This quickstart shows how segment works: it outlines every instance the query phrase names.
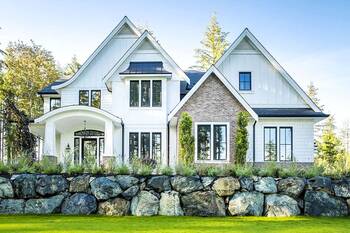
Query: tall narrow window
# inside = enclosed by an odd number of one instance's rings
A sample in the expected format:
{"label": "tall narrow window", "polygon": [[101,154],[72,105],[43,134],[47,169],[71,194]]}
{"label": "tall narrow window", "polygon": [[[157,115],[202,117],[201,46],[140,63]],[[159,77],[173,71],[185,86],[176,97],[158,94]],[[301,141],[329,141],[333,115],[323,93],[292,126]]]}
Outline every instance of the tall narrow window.
{"label": "tall narrow window", "polygon": [[50,111],[57,109],[61,107],[61,98],[50,98]]}
{"label": "tall narrow window", "polygon": [[141,107],[150,107],[150,93],[151,95],[150,86],[150,80],[142,80],[141,83]]}
{"label": "tall narrow window", "polygon": [[150,159],[150,133],[141,133],[141,159]]}
{"label": "tall narrow window", "polygon": [[239,72],[239,90],[246,91],[250,91],[251,89],[251,72]]}
{"label": "tall narrow window", "polygon": [[293,144],[292,134],[293,135],[292,127],[280,127],[280,153],[280,161],[290,161],[292,160]]}
{"label": "tall narrow window", "polygon": [[152,107],[161,107],[162,102],[161,104],[162,87],[162,81],[160,80],[153,80],[152,83]]}
{"label": "tall narrow window", "polygon": [[152,159],[157,160],[155,161],[160,162],[161,156],[161,133],[152,133]]}
{"label": "tall narrow window", "polygon": [[131,161],[133,159],[131,158],[136,158],[138,157],[139,141],[139,134],[137,133],[129,133],[129,157]]}
{"label": "tall narrow window", "polygon": [[198,152],[197,156],[198,160],[209,160],[211,156],[210,150],[211,136],[211,126],[209,125],[198,125],[197,132],[198,133],[197,138],[197,144]]}
{"label": "tall narrow window", "polygon": [[105,142],[104,138],[99,138],[99,153],[98,164],[101,164],[101,156],[104,154],[105,150]]}
{"label": "tall narrow window", "polygon": [[139,105],[139,81],[130,81],[130,107],[138,107]]}
{"label": "tall narrow window", "polygon": [[77,164],[75,165],[79,164],[80,160],[80,138],[74,138],[74,164]]}
{"label": "tall narrow window", "polygon": [[91,90],[91,106],[97,108],[101,108],[101,91],[99,90]]}
{"label": "tall narrow window", "polygon": [[89,104],[89,91],[87,90],[80,90],[79,93],[79,105],[84,105],[88,106]]}
{"label": "tall narrow window", "polygon": [[214,149],[213,147],[214,153],[214,160],[226,160],[227,158],[227,126],[225,125],[214,125],[213,128],[214,132],[213,137],[213,143]]}
{"label": "tall narrow window", "polygon": [[275,127],[265,127],[264,130],[264,155],[265,161],[276,161],[277,159],[277,128]]}

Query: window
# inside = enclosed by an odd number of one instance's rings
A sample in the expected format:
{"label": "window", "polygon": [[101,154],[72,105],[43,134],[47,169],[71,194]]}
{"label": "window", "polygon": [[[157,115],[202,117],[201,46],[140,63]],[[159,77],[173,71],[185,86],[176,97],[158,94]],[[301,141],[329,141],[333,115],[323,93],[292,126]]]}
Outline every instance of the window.
{"label": "window", "polygon": [[152,159],[157,160],[155,161],[160,161],[161,155],[161,133],[152,133]]}
{"label": "window", "polygon": [[280,161],[291,161],[292,159],[293,144],[293,140],[292,138],[293,132],[292,127],[280,127],[280,133],[279,137],[280,139],[279,143],[280,151],[279,150],[280,157]]}
{"label": "window", "polygon": [[141,133],[141,159],[150,159],[150,133]]}
{"label": "window", "polygon": [[130,133],[129,136],[129,156],[131,161],[133,157],[134,158],[137,158],[138,156],[138,150],[139,144],[138,137],[139,139],[138,133]]}
{"label": "window", "polygon": [[250,91],[251,89],[251,72],[239,72],[239,90],[246,91]]}
{"label": "window", "polygon": [[129,98],[130,104],[129,102],[130,107],[161,107],[162,105],[162,81],[160,80],[131,80],[130,83],[130,93],[129,91],[130,96]]}
{"label": "window", "polygon": [[79,164],[80,150],[80,138],[74,138],[74,164],[77,164],[75,165]]}
{"label": "window", "polygon": [[277,128],[275,127],[264,127],[264,160],[267,161],[276,161],[277,159]]}
{"label": "window", "polygon": [[98,163],[101,164],[100,157],[101,159],[101,157],[105,152],[105,142],[104,138],[99,138],[99,159]]}
{"label": "window", "polygon": [[97,108],[101,108],[101,91],[99,90],[91,90],[91,106]]}
{"label": "window", "polygon": [[138,157],[142,159],[152,159],[158,162],[162,161],[161,160],[161,133],[159,132],[152,132],[154,133],[146,132],[140,132],[142,133],[134,132],[130,132],[129,135],[129,156],[131,161],[133,159],[131,158],[136,158]]}
{"label": "window", "polygon": [[197,124],[197,140],[196,142],[197,146],[196,150],[197,154],[197,160],[216,160],[214,161],[223,160],[227,160],[228,134],[228,124]]}
{"label": "window", "polygon": [[87,90],[80,90],[79,93],[79,105],[84,105],[88,106],[89,104],[89,91]]}
{"label": "window", "polygon": [[50,98],[50,111],[57,109],[61,107],[61,99],[59,98]]}

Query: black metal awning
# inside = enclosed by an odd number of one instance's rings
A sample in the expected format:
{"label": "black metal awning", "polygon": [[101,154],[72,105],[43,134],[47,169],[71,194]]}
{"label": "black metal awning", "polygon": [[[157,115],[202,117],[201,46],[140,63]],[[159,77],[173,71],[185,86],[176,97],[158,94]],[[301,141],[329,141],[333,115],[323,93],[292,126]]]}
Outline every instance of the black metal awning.
{"label": "black metal awning", "polygon": [[328,117],[329,115],[322,112],[315,112],[313,109],[309,108],[253,108],[253,109],[257,114],[260,117]]}
{"label": "black metal awning", "polygon": [[119,74],[123,75],[142,74],[170,74],[172,73],[164,69],[163,64],[163,62],[156,61],[158,62],[130,62],[129,67],[124,71]]}

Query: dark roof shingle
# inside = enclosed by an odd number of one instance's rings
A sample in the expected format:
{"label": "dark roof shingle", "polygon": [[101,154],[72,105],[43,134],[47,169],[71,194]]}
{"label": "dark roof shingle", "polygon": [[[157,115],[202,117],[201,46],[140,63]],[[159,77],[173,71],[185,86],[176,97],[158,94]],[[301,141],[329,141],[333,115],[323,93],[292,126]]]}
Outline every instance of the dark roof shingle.
{"label": "dark roof shingle", "polygon": [[67,81],[68,80],[58,80],[56,81],[52,83],[51,83],[42,89],[38,92],[39,95],[48,94],[58,94],[56,90],[52,89],[53,86],[61,84]]}
{"label": "dark roof shingle", "polygon": [[322,112],[316,112],[310,108],[253,108],[253,109],[257,114],[260,117],[328,117],[329,115]]}
{"label": "dark roof shingle", "polygon": [[119,74],[121,74],[125,75],[132,74],[170,74],[172,73],[164,69],[163,64],[163,62],[158,61],[156,62],[130,62],[129,67],[124,71]]}

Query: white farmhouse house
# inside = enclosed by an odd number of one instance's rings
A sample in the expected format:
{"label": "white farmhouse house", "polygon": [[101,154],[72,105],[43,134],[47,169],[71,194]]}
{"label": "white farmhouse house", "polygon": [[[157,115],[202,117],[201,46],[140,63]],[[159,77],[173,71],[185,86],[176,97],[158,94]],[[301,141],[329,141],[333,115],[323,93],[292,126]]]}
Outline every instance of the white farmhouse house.
{"label": "white farmhouse house", "polygon": [[31,131],[44,139],[42,155],[53,156],[60,162],[69,150],[74,151],[74,162],[81,163],[87,154],[95,156],[98,163],[102,163],[111,157],[122,163],[128,163],[131,158],[152,159],[163,165],[174,166],[178,161],[178,126],[181,112],[187,112],[193,117],[193,132],[195,139],[195,162],[219,164],[233,162],[234,155],[237,114],[242,111],[248,112],[250,117],[248,128],[249,138],[248,161],[258,163],[266,161],[313,163],[314,137],[314,124],[327,117],[288,74],[251,33],[248,29],[244,30],[228,49],[218,62],[205,72],[192,71],[184,72],[153,37],[149,32],[140,32],[128,18],[124,17],[120,22],[70,79],[56,81],[39,92],[44,101],[44,114],[31,124]]}

